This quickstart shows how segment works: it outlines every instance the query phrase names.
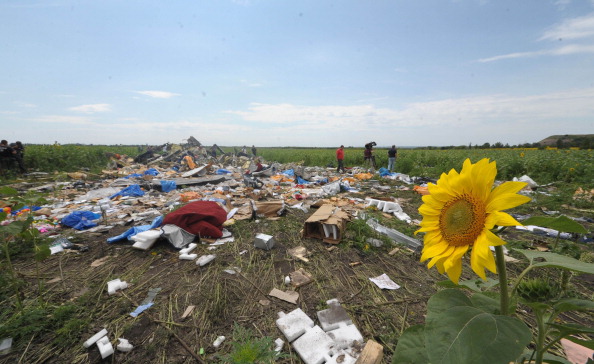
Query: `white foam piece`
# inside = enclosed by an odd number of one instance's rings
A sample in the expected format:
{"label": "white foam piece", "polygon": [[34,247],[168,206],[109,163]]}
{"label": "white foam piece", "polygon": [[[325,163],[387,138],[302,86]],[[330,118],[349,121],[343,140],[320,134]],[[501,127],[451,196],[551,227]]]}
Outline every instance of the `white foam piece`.
{"label": "white foam piece", "polygon": [[179,253],[182,254],[189,254],[191,251],[197,247],[197,244],[195,243],[190,243],[187,247],[180,250]]}
{"label": "white foam piece", "polygon": [[126,339],[122,338],[118,338],[119,342],[119,343],[116,348],[120,351],[123,352],[129,352],[133,349],[133,345],[129,343],[130,342]]}
{"label": "white foam piece", "polygon": [[398,203],[394,202],[387,202],[384,204],[383,211],[384,212],[388,213],[397,212],[401,212],[403,211],[401,206]]}
{"label": "white foam piece", "polygon": [[292,342],[304,333],[308,329],[314,326],[313,320],[309,317],[299,308],[298,308],[286,314],[283,312],[278,313],[279,318],[276,321],[277,326],[285,336],[289,342]]}
{"label": "white foam piece", "polygon": [[87,348],[96,343],[98,340],[107,335],[107,333],[108,333],[106,329],[103,329],[97,333],[86,341],[83,345],[86,349]]}
{"label": "white foam piece", "polygon": [[354,342],[359,342],[361,345],[364,341],[364,340],[361,334],[355,325],[345,325],[341,323],[339,328],[327,332],[328,336],[332,338],[335,343],[337,348],[344,349],[348,348],[352,346]]}
{"label": "white foam piece", "polygon": [[107,283],[108,289],[108,295],[112,295],[116,293],[116,291],[124,289],[128,287],[128,286],[127,282],[123,281],[122,281],[118,278]]}
{"label": "white foam piece", "polygon": [[214,260],[216,256],[214,255],[205,255],[198,258],[198,260],[196,262],[197,265],[202,266],[203,266],[209,263],[213,260]]}
{"label": "white foam piece", "polygon": [[96,342],[101,355],[102,359],[104,359],[114,353],[114,349],[112,345],[107,336],[105,336]]}
{"label": "white foam piece", "polygon": [[131,246],[134,248],[142,250],[147,250],[151,248],[154,244],[156,241],[156,239],[152,240],[146,241],[137,241]]}
{"label": "white foam piece", "polygon": [[280,353],[284,346],[284,340],[280,339],[282,338],[278,338],[274,341],[275,345],[274,351],[277,351],[275,352]]}
{"label": "white foam piece", "polygon": [[357,360],[358,359],[352,356],[347,352],[343,350],[341,350],[334,355],[330,358],[331,359],[326,360],[325,364],[355,364]]}
{"label": "white foam piece", "polygon": [[306,364],[320,364],[330,359],[331,356],[336,350],[334,341],[319,326],[315,326],[307,330],[304,334],[294,341],[292,345],[295,350]]}
{"label": "white foam piece", "polygon": [[197,258],[197,254],[180,254],[179,257],[180,260],[193,260]]}
{"label": "white foam piece", "polygon": [[223,342],[226,338],[225,336],[219,336],[213,343],[213,347],[218,348]]}

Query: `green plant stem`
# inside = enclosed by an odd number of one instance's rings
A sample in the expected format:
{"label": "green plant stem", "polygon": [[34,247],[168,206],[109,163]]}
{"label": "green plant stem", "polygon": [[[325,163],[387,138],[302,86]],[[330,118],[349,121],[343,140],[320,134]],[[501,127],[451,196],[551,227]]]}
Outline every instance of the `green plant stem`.
{"label": "green plant stem", "polygon": [[537,329],[538,331],[536,343],[536,351],[535,364],[542,364],[544,353],[544,344],[546,336],[546,330],[543,313],[539,310],[535,310],[535,314],[537,323]]}
{"label": "green plant stem", "polygon": [[23,307],[20,295],[20,291],[16,283],[16,278],[13,265],[12,264],[10,257],[9,246],[9,239],[6,239],[4,245],[5,249],[5,253],[7,261],[8,269],[11,275],[11,284],[13,284],[15,289],[16,299],[17,303],[17,307],[19,311],[22,311]]}
{"label": "green plant stem", "polygon": [[505,315],[509,315],[509,303],[508,286],[505,262],[503,248],[500,244],[500,246],[495,246],[496,260],[497,271],[499,276],[500,296],[500,304],[501,314]]}
{"label": "green plant stem", "polygon": [[523,278],[533,267],[534,266],[530,265],[516,278],[516,282],[514,284],[512,288],[511,293],[510,299],[511,299],[517,290],[517,288],[519,284]]}

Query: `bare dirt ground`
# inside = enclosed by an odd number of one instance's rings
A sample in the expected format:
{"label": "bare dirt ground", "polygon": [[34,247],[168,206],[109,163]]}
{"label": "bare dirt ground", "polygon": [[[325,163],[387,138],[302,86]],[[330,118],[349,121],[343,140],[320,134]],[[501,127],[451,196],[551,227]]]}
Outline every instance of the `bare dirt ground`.
{"label": "bare dirt ground", "polygon": [[[260,219],[238,222],[228,227],[236,240],[208,251],[209,244],[199,244],[196,254],[216,254],[216,258],[204,267],[179,259],[177,250],[163,239],[148,251],[132,249],[130,241],[107,244],[106,239],[127,230],[130,226],[118,226],[105,233],[74,234],[72,229],[64,228],[59,232],[64,235],[74,235],[74,241],[89,248],[87,252],[71,251],[53,255],[41,263],[38,271],[34,259],[18,259],[13,262],[20,278],[27,282],[22,292],[26,300],[37,300],[40,280],[43,285],[41,299],[49,305],[75,304],[88,322],[88,327],[74,345],[66,347],[55,344],[55,333],[34,334],[27,343],[14,343],[10,353],[0,358],[1,363],[216,363],[232,349],[233,326],[237,324],[249,329],[258,337],[285,338],[275,324],[279,312],[289,312],[299,307],[315,321],[317,311],[327,308],[326,301],[335,298],[339,300],[365,339],[373,339],[384,346],[384,363],[390,363],[400,334],[409,326],[423,322],[428,298],[438,289],[436,282],[447,279],[434,269],[429,270],[419,261],[420,255],[403,247],[392,255],[388,254],[397,246],[384,238],[385,244],[378,248],[366,246],[352,225],[339,245],[334,246],[315,239],[302,239],[300,232],[309,213],[290,208],[279,220]],[[103,328],[107,328],[112,343],[119,337],[127,338],[135,347],[130,353],[117,352],[103,360],[96,347],[85,349],[81,343]],[[357,197],[372,196],[406,201],[402,208],[414,219],[420,219],[417,209],[421,202],[421,196],[410,190],[404,191],[398,188],[399,184],[390,183],[391,188],[383,190],[368,190]],[[267,295],[274,288],[289,290],[283,278],[300,267],[313,276],[313,282],[295,289],[300,295],[296,305]],[[530,245],[537,241],[551,244],[552,239],[511,230],[503,235],[504,240]],[[572,290],[583,298],[592,296],[594,284],[591,276],[582,275],[572,278]],[[416,228],[385,214],[370,212],[384,223],[410,235]],[[129,315],[153,288],[161,288],[154,300],[154,305],[135,318]],[[278,244],[269,251],[254,248],[254,238],[257,233],[273,234]],[[397,290],[381,290],[368,279],[385,273],[402,287]],[[113,295],[107,294],[106,283],[117,278],[129,283],[129,287]],[[287,250],[302,245],[311,253],[307,262],[293,258]],[[282,351],[289,354],[277,363],[302,363],[300,359],[286,343]],[[526,265],[526,261],[509,264],[510,276],[517,275]],[[592,317],[576,315],[564,318],[592,324]],[[222,334],[228,338],[217,350],[213,346],[213,341]],[[476,279],[465,264],[463,279]],[[188,306],[196,307],[186,319],[181,318]],[[228,269],[236,270],[235,274],[227,273]]]}

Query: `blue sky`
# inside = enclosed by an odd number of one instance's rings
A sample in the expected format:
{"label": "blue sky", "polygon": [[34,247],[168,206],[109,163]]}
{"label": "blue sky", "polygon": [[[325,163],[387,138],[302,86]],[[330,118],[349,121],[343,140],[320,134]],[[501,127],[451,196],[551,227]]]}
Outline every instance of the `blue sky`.
{"label": "blue sky", "polygon": [[536,142],[552,134],[594,134],[594,0],[409,0],[339,1],[221,0],[199,1],[95,0],[0,0],[0,138],[27,143],[143,144],[180,143],[192,135],[204,144],[275,146],[361,146],[370,140],[382,145],[414,146]]}

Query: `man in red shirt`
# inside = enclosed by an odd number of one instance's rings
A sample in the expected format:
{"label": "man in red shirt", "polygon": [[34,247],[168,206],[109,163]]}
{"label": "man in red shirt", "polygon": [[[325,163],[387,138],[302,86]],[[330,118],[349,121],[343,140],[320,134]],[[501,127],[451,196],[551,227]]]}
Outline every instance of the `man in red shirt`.
{"label": "man in red shirt", "polygon": [[344,155],[344,147],[342,144],[336,151],[336,157],[338,162],[337,173],[340,173],[342,169],[342,173],[346,172],[345,171],[344,164],[343,165]]}

